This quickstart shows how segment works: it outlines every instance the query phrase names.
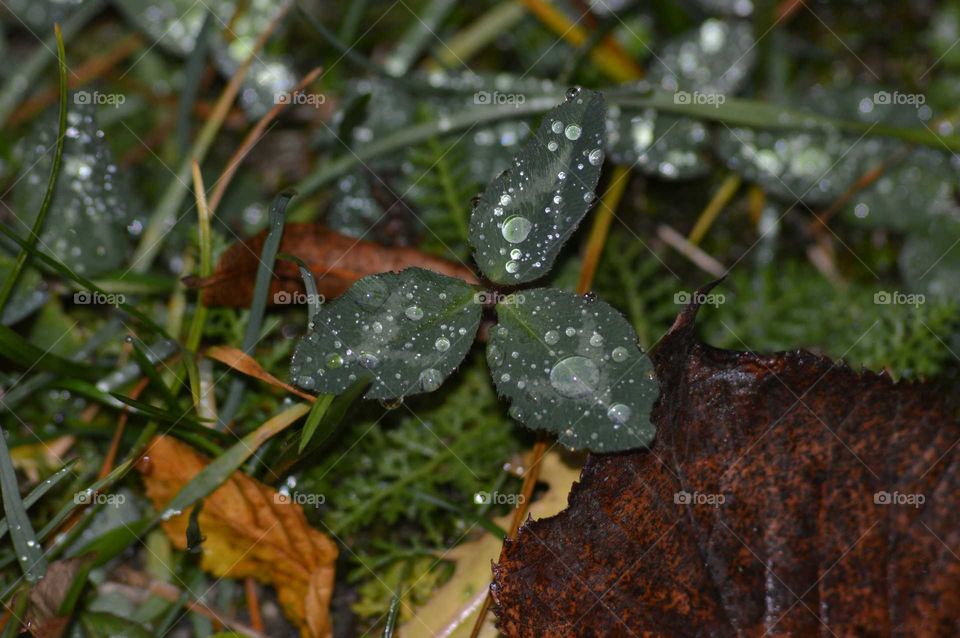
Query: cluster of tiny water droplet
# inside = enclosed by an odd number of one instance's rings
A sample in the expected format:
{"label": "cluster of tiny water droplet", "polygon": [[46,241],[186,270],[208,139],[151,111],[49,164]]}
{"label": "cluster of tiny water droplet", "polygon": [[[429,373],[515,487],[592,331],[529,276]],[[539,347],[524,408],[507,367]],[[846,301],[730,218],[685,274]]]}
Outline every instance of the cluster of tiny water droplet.
{"label": "cluster of tiny water droplet", "polygon": [[[650,424],[641,419],[638,405],[656,395],[656,385],[646,375],[650,370],[649,363],[638,349],[633,331],[616,311],[600,301],[588,303],[573,295],[557,290],[524,291],[525,304],[498,311],[500,323],[492,332],[487,354],[494,380],[499,390],[511,399],[510,415],[532,427],[552,429],[560,428],[561,440],[568,445],[600,450],[610,446],[610,441],[619,437],[633,438],[636,446],[652,433]],[[537,332],[534,347],[530,348],[531,331]],[[580,439],[583,432],[590,432],[585,441]]]}
{"label": "cluster of tiny water droplet", "polygon": [[527,146],[515,160],[513,167],[490,185],[484,193],[471,218],[471,239],[475,246],[478,262],[486,274],[495,281],[520,283],[541,276],[549,269],[565,239],[572,233],[595,199],[594,190],[604,158],[602,134],[602,107],[588,112],[588,107],[601,104],[596,96],[572,88],[563,105],[547,116]]}
{"label": "cluster of tiny water droplet", "polygon": [[[56,188],[40,239],[39,248],[55,256],[80,275],[95,275],[120,267],[124,262],[133,239],[142,229],[142,222],[135,217],[127,181],[119,172],[104,138],[104,132],[97,127],[94,105],[72,103],[68,112],[62,160]],[[49,176],[57,133],[56,113],[50,112],[38,121],[20,149],[20,160],[27,173],[17,186],[14,193],[15,211],[24,227],[29,228],[39,210]]]}
{"label": "cluster of tiny water droplet", "polygon": [[322,310],[316,324],[298,346],[291,364],[291,376],[301,388],[323,392],[342,393],[365,374],[373,383],[365,396],[369,398],[394,398],[436,390],[444,379],[459,363],[472,343],[480,318],[480,305],[475,303],[472,289],[459,281],[419,269],[409,269],[399,274],[386,273],[361,279],[344,295]]}

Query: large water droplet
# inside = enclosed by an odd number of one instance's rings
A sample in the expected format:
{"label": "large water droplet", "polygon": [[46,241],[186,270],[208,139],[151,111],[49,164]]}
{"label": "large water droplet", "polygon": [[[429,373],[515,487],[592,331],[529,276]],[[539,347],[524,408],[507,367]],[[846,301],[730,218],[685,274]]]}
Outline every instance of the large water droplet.
{"label": "large water droplet", "polygon": [[614,424],[623,425],[628,421],[632,413],[631,407],[621,403],[611,405],[607,412],[607,416]]}
{"label": "large water droplet", "polygon": [[368,311],[374,311],[381,307],[386,301],[389,296],[389,287],[381,280],[375,277],[367,277],[358,281],[354,286],[356,293],[356,303],[362,308]]}
{"label": "large water droplet", "polygon": [[510,255],[511,259],[515,260],[519,260],[522,256],[522,252],[520,249],[516,248],[510,251]]}
{"label": "large water droplet", "polygon": [[378,358],[373,354],[364,352],[359,355],[358,359],[361,366],[368,369],[373,369],[377,367],[380,362]]}
{"label": "large water droplet", "polygon": [[529,234],[532,228],[532,224],[527,218],[520,216],[510,216],[504,223],[501,230],[503,236],[508,242],[516,244],[525,240]]}
{"label": "large water droplet", "polygon": [[551,130],[555,133],[560,134],[563,129],[563,123],[558,120],[553,122],[551,126]]}
{"label": "large water droplet", "polygon": [[424,314],[422,309],[417,306],[410,306],[405,310],[404,314],[410,319],[416,321],[421,319]]}
{"label": "large water droplet", "polygon": [[439,388],[442,382],[442,375],[437,369],[429,368],[422,371],[419,376],[419,380],[421,387],[424,391],[430,392]]}
{"label": "large water droplet", "polygon": [[435,347],[437,351],[442,352],[447,351],[450,347],[450,341],[444,337],[439,337],[435,342]]}
{"label": "large water droplet", "polygon": [[342,356],[336,353],[333,353],[328,356],[326,364],[328,368],[332,369],[339,368],[343,363]]}
{"label": "large water droplet", "polygon": [[511,260],[506,263],[505,269],[508,273],[513,274],[517,272],[519,268],[518,262]]}
{"label": "large water droplet", "polygon": [[544,340],[548,345],[552,345],[556,344],[559,340],[559,333],[555,330],[548,330],[544,336]]}
{"label": "large water droplet", "polygon": [[580,398],[591,395],[598,385],[600,377],[598,368],[591,359],[581,356],[571,356],[565,358],[557,363],[550,372],[550,382],[554,389],[562,395],[571,398]]}
{"label": "large water droplet", "polygon": [[579,139],[582,133],[581,127],[575,124],[571,124],[566,127],[564,132],[565,136],[571,141]]}
{"label": "large water droplet", "polygon": [[589,340],[590,345],[597,347],[601,346],[603,343],[603,337],[597,333],[593,333]]}
{"label": "large water droplet", "polygon": [[556,141],[552,141],[548,142],[547,147],[549,151],[554,152],[558,149],[558,145]]}
{"label": "large water droplet", "polygon": [[613,349],[611,355],[612,359],[616,362],[622,362],[627,359],[629,354],[626,348],[622,347],[617,347]]}
{"label": "large water droplet", "polygon": [[596,166],[600,164],[603,160],[603,151],[599,149],[595,149],[590,152],[588,156],[588,160],[590,164]]}

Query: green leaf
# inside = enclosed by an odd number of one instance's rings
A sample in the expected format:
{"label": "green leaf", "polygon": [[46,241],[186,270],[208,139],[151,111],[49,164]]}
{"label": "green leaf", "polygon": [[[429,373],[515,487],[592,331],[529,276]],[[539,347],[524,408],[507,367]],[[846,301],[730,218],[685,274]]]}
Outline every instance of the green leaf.
{"label": "green leaf", "polygon": [[575,230],[595,199],[594,190],[598,181],[603,160],[605,109],[602,94],[592,91],[572,89],[565,101],[547,114],[530,140],[514,161],[513,166],[490,183],[474,208],[469,229],[470,240],[475,249],[475,260],[485,275],[494,282],[515,284],[534,280],[548,273],[565,242]]}
{"label": "green leaf", "polygon": [[58,167],[58,157],[48,151],[57,141],[57,125],[52,113],[39,119],[30,137],[23,142],[20,153],[22,166],[29,171],[14,189],[14,208],[18,218],[11,228],[20,235],[32,238],[31,227],[36,222],[43,227],[36,245],[44,252],[53,256],[81,275],[94,276],[122,267],[130,250],[131,234],[127,227],[134,221],[136,204],[130,191],[128,175],[116,167],[112,152],[96,123],[96,109],[89,99],[96,92],[80,91],[73,93],[69,111],[66,115],[66,127],[59,172],[49,196],[49,214],[44,205],[48,197],[41,185],[41,176]]}
{"label": "green leaf", "polygon": [[475,291],[462,281],[418,268],[411,268],[398,273],[385,273],[365,277],[320,312],[310,332],[298,345],[291,362],[291,374],[295,383],[304,389],[329,394],[342,394],[362,376],[373,379],[365,398],[390,399],[436,390],[442,382],[459,364],[472,344],[480,319],[482,306],[475,298]]}
{"label": "green leaf", "polygon": [[557,433],[561,443],[572,448],[609,452],[647,446],[656,433],[648,416],[659,390],[652,376],[652,364],[638,346],[636,334],[622,315],[605,302],[588,299],[556,289],[543,288],[510,295],[496,306],[500,324],[492,331],[487,350],[488,363],[499,393],[510,398],[512,417],[535,429],[544,429]]}

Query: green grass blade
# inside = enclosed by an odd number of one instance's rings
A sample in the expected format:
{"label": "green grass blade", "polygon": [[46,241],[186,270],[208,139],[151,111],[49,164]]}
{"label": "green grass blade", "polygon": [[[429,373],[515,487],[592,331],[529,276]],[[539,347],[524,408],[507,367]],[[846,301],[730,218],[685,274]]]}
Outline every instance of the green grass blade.
{"label": "green grass blade", "polygon": [[[67,68],[65,60],[65,50],[60,24],[55,24],[59,73],[59,91],[60,103],[58,129],[58,134],[54,158],[46,190],[39,210],[27,241],[29,246],[35,246],[43,229],[43,225],[51,204],[59,173],[66,134],[67,112]],[[29,256],[29,251],[23,246],[18,254],[12,270],[0,289],[0,312],[1,314],[16,284]]]}
{"label": "green grass blade", "polygon": [[25,369],[49,372],[55,374],[62,374],[68,370],[73,377],[91,380],[95,380],[105,373],[105,370],[69,360],[33,345],[23,337],[8,327],[0,325],[0,358],[5,359]]}
{"label": "green grass blade", "polygon": [[295,255],[287,253],[279,253],[276,258],[292,261],[298,265],[299,270],[304,286],[307,297],[308,315],[308,322],[312,329],[320,309],[320,299],[315,278],[308,265],[300,258]]}
{"label": "green grass blade", "polygon": [[141,371],[146,376],[150,379],[150,387],[158,391],[170,411],[176,412],[179,407],[173,392],[169,389],[156,368],[156,364],[151,362],[146,351],[146,345],[138,338],[132,335],[131,342],[133,349],[133,353]]}
{"label": "green grass blade", "polygon": [[[18,236],[10,229],[6,225],[0,224],[0,232],[29,252],[32,258],[39,260],[48,272],[59,274],[66,279],[75,282],[90,292],[97,292],[105,296],[110,294],[92,281],[72,271],[62,263],[30,245]],[[136,307],[128,303],[117,303],[117,307],[123,310],[140,321],[146,326],[164,338],[171,339],[165,329]]]}
{"label": "green grass blade", "polygon": [[[242,349],[246,354],[251,355],[259,338],[267,304],[274,266],[284,229],[286,208],[295,193],[291,191],[284,191],[273,200],[269,216],[269,230],[260,255],[249,317],[243,337]],[[239,406],[245,384],[244,379],[238,377],[232,381],[227,399],[218,415],[218,429],[225,429],[233,419]]]}
{"label": "green grass blade", "polygon": [[[38,501],[48,492],[58,484],[63,478],[72,473],[72,468],[73,462],[71,461],[32,490],[23,501],[24,509],[28,509]],[[2,540],[9,530],[9,526],[6,517],[0,521],[0,540]]]}
{"label": "green grass blade", "polygon": [[0,428],[0,487],[5,515],[8,522],[15,551],[22,570],[28,582],[33,583],[38,582],[46,572],[47,563],[43,553],[43,548],[38,541],[21,498],[16,474],[6,441],[6,433]]}
{"label": "green grass blade", "polygon": [[167,506],[166,512],[184,511],[213,492],[223,483],[268,440],[291,425],[309,412],[309,406],[303,402],[289,408],[267,421],[256,430],[248,434],[205,467],[188,483],[180,490]]}
{"label": "green grass blade", "polygon": [[657,91],[642,96],[619,94],[608,94],[610,103],[633,109],[643,109],[650,108],[703,120],[720,122],[727,125],[780,130],[839,130],[851,133],[894,138],[910,143],[920,144],[941,150],[945,147],[954,152],[960,151],[960,135],[940,135],[930,128],[906,127],[870,123],[824,116],[816,113],[786,108],[778,104],[747,99],[728,97],[722,104],[676,103],[673,93]]}
{"label": "green grass blade", "polygon": [[309,443],[316,431],[334,398],[334,395],[328,394],[319,396],[313,405],[309,414],[303,430],[298,449],[298,453],[302,453]]}

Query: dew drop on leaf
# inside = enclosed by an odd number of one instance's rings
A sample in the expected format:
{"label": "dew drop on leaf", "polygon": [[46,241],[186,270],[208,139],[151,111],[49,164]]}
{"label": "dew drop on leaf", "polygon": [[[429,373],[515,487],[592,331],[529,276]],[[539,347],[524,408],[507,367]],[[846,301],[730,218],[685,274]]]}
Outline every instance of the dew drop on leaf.
{"label": "dew drop on leaf", "polygon": [[598,385],[600,376],[598,368],[594,362],[583,356],[575,355],[563,359],[553,366],[550,372],[550,382],[554,389],[562,395],[571,398],[580,398],[590,395]]}
{"label": "dew drop on leaf", "polygon": [[377,367],[379,363],[378,357],[371,353],[361,353],[358,358],[361,366],[368,369],[373,369]]}
{"label": "dew drop on leaf", "polygon": [[611,405],[607,412],[607,415],[610,420],[617,425],[621,425],[629,421],[632,412],[630,407],[621,403],[616,403],[618,404]]}
{"label": "dew drop on leaf", "polygon": [[505,221],[502,228],[502,235],[508,242],[516,244],[525,240],[528,236],[532,228],[532,224],[527,218],[520,216],[512,216]]}
{"label": "dew drop on leaf", "polygon": [[431,392],[439,388],[442,382],[443,377],[437,369],[429,368],[424,370],[420,373],[419,380],[422,389],[426,392]]}

